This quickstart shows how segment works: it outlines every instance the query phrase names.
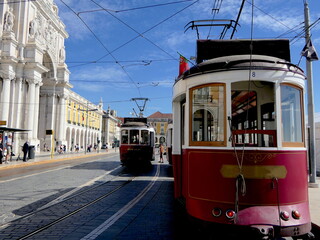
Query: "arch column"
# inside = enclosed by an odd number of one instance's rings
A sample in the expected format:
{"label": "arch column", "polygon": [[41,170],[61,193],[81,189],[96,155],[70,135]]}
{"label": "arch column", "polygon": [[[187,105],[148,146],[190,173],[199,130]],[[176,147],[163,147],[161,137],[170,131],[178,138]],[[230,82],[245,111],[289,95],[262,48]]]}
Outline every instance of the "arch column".
{"label": "arch column", "polygon": [[[10,92],[11,82],[10,78],[3,78],[3,85],[1,97],[1,107],[0,120],[8,121],[9,115],[9,110],[10,96]],[[8,122],[7,123],[8,125]]]}
{"label": "arch column", "polygon": [[17,128],[21,128],[20,119],[21,121],[21,109],[22,105],[21,102],[22,96],[21,98],[22,93],[21,88],[22,90],[22,83],[23,79],[21,77],[17,77],[19,78],[16,78],[15,87],[15,99],[13,109],[13,122],[14,122],[12,126]]}
{"label": "arch column", "polygon": [[65,132],[66,126],[65,128],[66,122],[66,108],[65,104],[67,97],[68,96],[64,94],[60,94],[62,95],[59,95],[59,104],[58,108],[59,114],[59,120],[58,125],[59,127],[58,132],[57,139],[59,142],[63,142],[64,141],[66,136],[65,137]]}
{"label": "arch column", "polygon": [[31,141],[33,140],[34,132],[34,123],[35,105],[35,96],[36,90],[35,85],[36,87],[36,83],[35,79],[27,79],[28,86],[27,105],[27,124],[26,128],[29,130],[31,130],[31,132],[28,132],[28,140]]}
{"label": "arch column", "polygon": [[33,116],[34,120],[33,127],[33,139],[37,139],[38,137],[38,131],[39,113],[39,109],[40,91],[40,86],[44,85],[43,84],[42,82],[38,82],[35,86],[34,106],[34,112]]}

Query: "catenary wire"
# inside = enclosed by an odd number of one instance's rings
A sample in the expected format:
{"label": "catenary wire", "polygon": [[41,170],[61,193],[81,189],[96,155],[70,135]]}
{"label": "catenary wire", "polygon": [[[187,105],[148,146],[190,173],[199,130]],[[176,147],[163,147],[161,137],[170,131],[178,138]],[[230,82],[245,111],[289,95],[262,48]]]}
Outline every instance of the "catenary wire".
{"label": "catenary wire", "polygon": [[[199,0],[195,0],[194,2],[190,4],[178,11],[166,18],[161,21],[150,28],[146,30],[141,33],[138,33],[138,35],[129,40],[113,50],[110,52],[112,53],[116,51],[130,43],[138,38],[142,36],[146,33],[150,31],[167,21],[171,18],[175,16],[193,5],[198,2],[199,2]],[[96,60],[97,62],[106,57],[110,54],[109,53]],[[179,61],[179,59],[174,57],[172,57],[169,53],[169,56],[177,61]]]}
{"label": "catenary wire", "polygon": [[[166,3],[150,5],[139,7],[131,8],[127,9],[119,10],[108,9],[108,11],[114,12],[117,13],[121,12],[137,10],[149,8],[159,7],[169,5],[181,3],[193,1],[195,0],[181,0],[183,1],[178,1]],[[78,12],[80,14],[85,13],[89,13],[101,11],[105,11],[105,9],[96,9],[94,10],[90,10]]]}
{"label": "catenary wire", "polygon": [[141,95],[140,89],[132,78],[129,74],[124,68],[123,65],[120,64],[115,57],[103,43],[93,31],[88,25],[80,16],[80,15],[76,13],[73,9],[62,0],[60,0],[64,5],[76,15],[87,28],[92,34],[96,39],[103,47],[114,60],[120,67],[122,70],[127,76],[133,84],[137,89],[140,97]]}

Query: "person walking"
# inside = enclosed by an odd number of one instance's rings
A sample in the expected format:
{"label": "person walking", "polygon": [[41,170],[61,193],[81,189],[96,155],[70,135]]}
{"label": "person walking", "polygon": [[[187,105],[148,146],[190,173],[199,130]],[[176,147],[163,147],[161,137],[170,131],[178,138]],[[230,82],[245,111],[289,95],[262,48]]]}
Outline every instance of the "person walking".
{"label": "person walking", "polygon": [[26,141],[23,146],[22,148],[23,154],[23,161],[26,162],[27,160],[27,154],[29,149],[29,145],[27,141]]}
{"label": "person walking", "polygon": [[164,147],[162,144],[160,144],[159,149],[160,156],[159,163],[163,163],[165,161],[163,161]]}
{"label": "person walking", "polygon": [[1,140],[0,145],[0,164],[2,164],[3,152],[3,145]]}

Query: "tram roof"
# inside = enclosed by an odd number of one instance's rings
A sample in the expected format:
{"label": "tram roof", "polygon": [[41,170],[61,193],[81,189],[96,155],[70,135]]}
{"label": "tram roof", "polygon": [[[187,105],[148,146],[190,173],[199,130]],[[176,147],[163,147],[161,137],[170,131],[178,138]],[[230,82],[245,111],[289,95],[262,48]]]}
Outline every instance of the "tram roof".
{"label": "tram roof", "polygon": [[[276,57],[291,62],[290,55],[290,48],[288,39],[258,39],[224,40],[205,40],[197,40],[197,62],[198,64],[206,60],[221,57],[233,55],[249,55],[247,54],[262,55]],[[249,49],[252,42],[252,51]]]}

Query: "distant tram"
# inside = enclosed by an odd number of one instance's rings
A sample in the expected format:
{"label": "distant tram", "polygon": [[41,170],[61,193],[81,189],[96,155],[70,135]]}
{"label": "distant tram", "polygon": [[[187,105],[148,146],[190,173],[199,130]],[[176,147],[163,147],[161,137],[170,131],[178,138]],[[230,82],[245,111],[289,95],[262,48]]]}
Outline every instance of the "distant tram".
{"label": "distant tram", "polygon": [[182,74],[176,81],[173,88],[173,123],[172,158],[174,174],[175,197],[184,203],[188,214],[204,222],[210,222],[233,229],[253,232],[257,239],[275,239],[281,237],[312,239],[308,199],[308,184],[307,151],[304,105],[305,76],[302,70],[290,62],[289,40],[283,39],[276,40],[197,40],[197,64]]}
{"label": "distant tram", "polygon": [[151,165],[151,161],[155,159],[154,151],[155,139],[155,133],[154,128],[149,126],[146,118],[124,118],[124,124],[121,125],[121,130],[120,153],[120,159],[122,164],[130,168],[134,168],[138,169],[147,167]]}

